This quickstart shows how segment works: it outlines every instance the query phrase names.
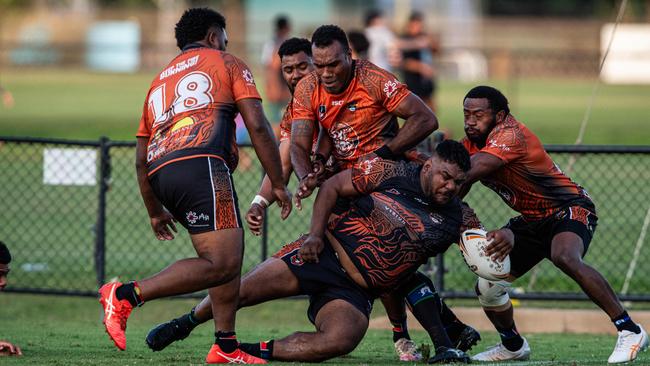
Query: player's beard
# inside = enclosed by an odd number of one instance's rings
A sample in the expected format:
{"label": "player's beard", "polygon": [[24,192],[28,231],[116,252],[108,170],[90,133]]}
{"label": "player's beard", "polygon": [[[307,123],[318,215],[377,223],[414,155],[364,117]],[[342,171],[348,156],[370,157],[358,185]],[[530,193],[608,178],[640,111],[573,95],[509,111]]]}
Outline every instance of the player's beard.
{"label": "player's beard", "polygon": [[476,135],[470,135],[467,133],[467,129],[465,129],[465,132],[468,139],[473,143],[480,147],[482,147],[486,145],[487,139],[489,135],[493,129],[496,123],[496,115],[493,115],[492,120],[486,132]]}

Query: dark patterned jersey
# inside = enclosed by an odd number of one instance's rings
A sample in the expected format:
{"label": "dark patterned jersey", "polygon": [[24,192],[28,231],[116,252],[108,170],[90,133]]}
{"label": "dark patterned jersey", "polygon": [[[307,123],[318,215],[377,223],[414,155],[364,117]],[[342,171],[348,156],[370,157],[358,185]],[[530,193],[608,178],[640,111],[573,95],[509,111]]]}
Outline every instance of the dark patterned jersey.
{"label": "dark patterned jersey", "polygon": [[494,191],[511,207],[527,219],[536,220],[552,215],[558,210],[570,203],[585,200],[591,201],[585,190],[566,176],[554,162],[545,150],[540,140],[523,124],[517,121],[512,115],[508,115],[505,121],[496,125],[487,138],[486,146],[479,148],[466,137],[461,141],[467,149],[471,155],[481,152],[493,155],[501,159],[505,165],[480,181]]}
{"label": "dark patterned jersey", "polygon": [[391,114],[410,93],[404,84],[398,81],[394,75],[365,60],[355,60],[353,66],[353,77],[345,91],[336,95],[328,93],[315,72],[304,77],[298,84],[294,93],[293,120],[306,120],[318,123],[325,129],[333,142],[333,156],[342,169],[350,169],[359,157],[373,152],[398,133],[399,127],[396,117]]}
{"label": "dark patterned jersey", "polygon": [[443,206],[434,205],[425,195],[420,185],[420,172],[423,165],[413,162],[384,160],[373,154],[359,160],[353,167],[352,176],[354,187],[362,196],[352,201],[348,209],[329,222],[328,227],[329,231],[341,244],[373,291],[381,292],[391,289],[414,271],[429,258],[445,251],[453,243],[457,242],[462,229],[481,226],[470,209],[456,198]]}
{"label": "dark patterned jersey", "polygon": [[260,99],[250,70],[240,59],[228,53],[206,47],[195,47],[186,50],[172,60],[166,68],[158,74],[152,83],[145,102],[137,136],[148,138],[147,163],[150,174],[166,164],[183,159],[200,156],[215,156],[224,160],[231,171],[236,167],[238,159],[238,150],[235,140],[235,117],[237,113],[236,102],[246,98]]}

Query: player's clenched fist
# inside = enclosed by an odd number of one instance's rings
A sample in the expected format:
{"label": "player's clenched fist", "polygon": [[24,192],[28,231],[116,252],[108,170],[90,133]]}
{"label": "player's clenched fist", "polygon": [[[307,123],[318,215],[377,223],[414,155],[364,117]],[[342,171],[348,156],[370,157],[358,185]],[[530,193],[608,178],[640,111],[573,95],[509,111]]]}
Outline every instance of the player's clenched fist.
{"label": "player's clenched fist", "polygon": [[324,247],[324,243],[322,238],[317,236],[309,235],[304,242],[299,250],[299,254],[301,258],[304,262],[311,263],[318,263],[318,257]]}

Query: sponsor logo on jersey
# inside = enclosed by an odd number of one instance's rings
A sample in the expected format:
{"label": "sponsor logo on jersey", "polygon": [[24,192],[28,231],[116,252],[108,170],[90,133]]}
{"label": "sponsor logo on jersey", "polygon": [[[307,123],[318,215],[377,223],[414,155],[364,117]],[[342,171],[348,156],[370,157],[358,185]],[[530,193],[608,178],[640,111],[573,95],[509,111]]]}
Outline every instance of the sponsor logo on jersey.
{"label": "sponsor logo on jersey", "polygon": [[436,224],[441,224],[443,220],[443,217],[440,215],[436,213],[432,213],[434,214],[430,214],[430,218],[433,223]]}
{"label": "sponsor logo on jersey", "polygon": [[344,101],[342,100],[338,100],[336,101],[332,101],[332,106],[339,106],[343,105]]}
{"label": "sponsor logo on jersey", "polygon": [[388,98],[392,97],[392,95],[396,92],[397,88],[397,82],[396,80],[392,81],[388,80],[384,85],[383,91],[384,91],[387,97]]}
{"label": "sponsor logo on jersey", "polygon": [[374,158],[365,160],[359,163],[359,167],[363,172],[364,175],[368,175],[371,171],[374,163],[379,160],[379,156]]}
{"label": "sponsor logo on jersey", "polygon": [[359,140],[358,136],[356,132],[352,127],[345,123],[337,123],[333,129],[330,134],[334,143],[335,148],[337,156],[342,158],[353,157],[359,144]]}
{"label": "sponsor logo on jersey", "polygon": [[300,254],[294,254],[290,259],[291,264],[297,266],[301,266],[305,263],[304,262],[299,255]]}
{"label": "sponsor logo on jersey", "polygon": [[255,84],[253,76],[250,70],[246,69],[242,72],[244,80],[249,84]]}
{"label": "sponsor logo on jersey", "polygon": [[507,187],[496,182],[492,181],[482,181],[486,186],[496,192],[509,206],[514,207],[516,202],[516,198],[513,192]]}
{"label": "sponsor logo on jersey", "polygon": [[510,151],[510,147],[503,143],[499,143],[494,139],[490,139],[487,146],[492,147],[500,149],[504,151]]}
{"label": "sponsor logo on jersey", "polygon": [[164,70],[160,73],[159,80],[162,80],[194,66],[197,64],[200,57],[201,56],[197,55],[188,59],[175,64],[174,66],[171,66]]}

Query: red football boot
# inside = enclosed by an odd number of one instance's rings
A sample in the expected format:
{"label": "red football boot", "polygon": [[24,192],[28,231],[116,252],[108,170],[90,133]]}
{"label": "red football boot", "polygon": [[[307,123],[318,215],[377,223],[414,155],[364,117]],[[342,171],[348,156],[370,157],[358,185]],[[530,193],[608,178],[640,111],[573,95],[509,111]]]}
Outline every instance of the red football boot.
{"label": "red football boot", "polygon": [[206,363],[211,364],[233,363],[242,364],[265,364],[268,362],[266,360],[251,355],[245,352],[238,348],[231,353],[227,353],[223,352],[217,344],[214,344],[206,357]]}
{"label": "red football boot", "polygon": [[126,340],[125,333],[127,320],[133,308],[133,306],[126,300],[118,300],[115,294],[115,290],[123,284],[119,282],[111,282],[102,286],[99,291],[100,298],[99,300],[103,307],[104,311],[104,318],[103,322],[105,326],[106,331],[117,347],[121,350],[125,350],[126,346]]}

